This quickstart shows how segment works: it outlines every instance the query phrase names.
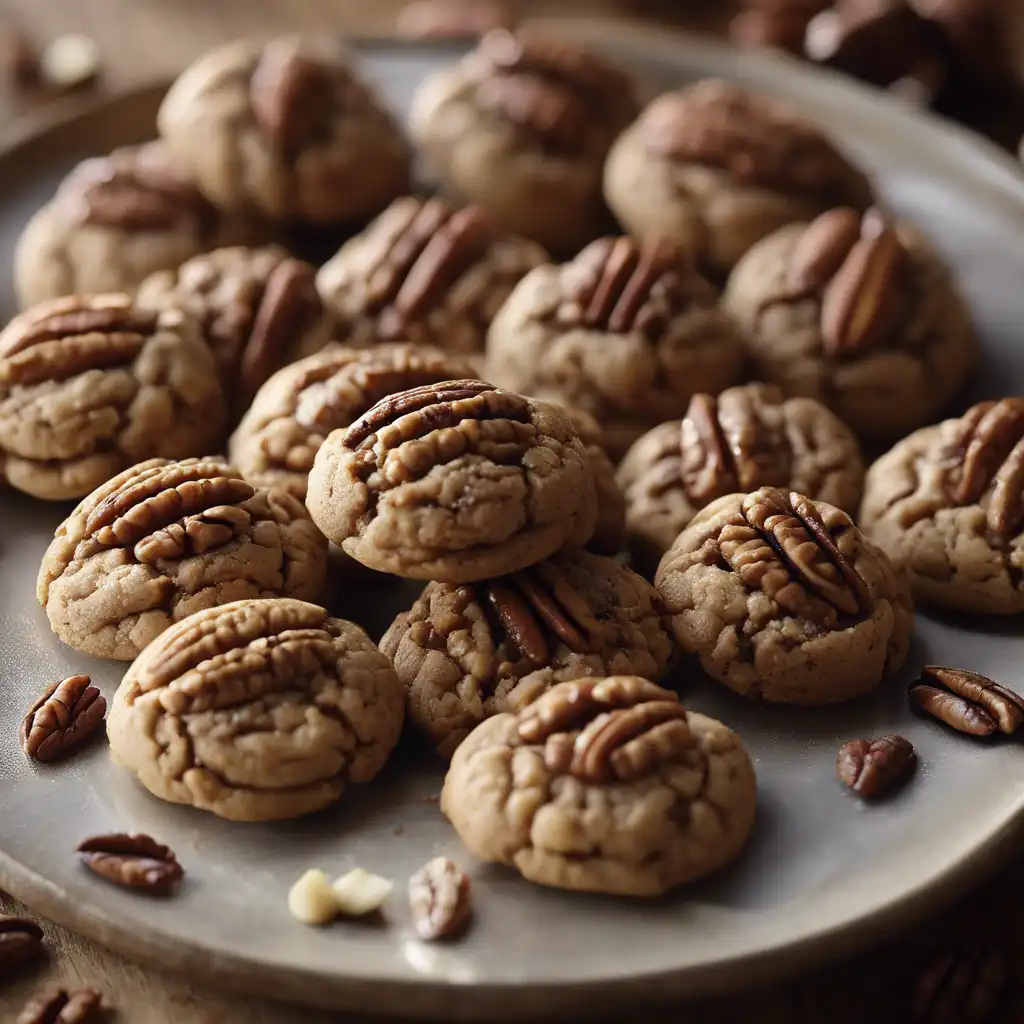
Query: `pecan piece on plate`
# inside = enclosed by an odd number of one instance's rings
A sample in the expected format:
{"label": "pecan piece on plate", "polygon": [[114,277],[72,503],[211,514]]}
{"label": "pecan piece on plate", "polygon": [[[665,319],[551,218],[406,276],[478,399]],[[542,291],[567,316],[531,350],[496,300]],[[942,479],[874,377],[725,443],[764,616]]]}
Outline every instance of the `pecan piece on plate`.
{"label": "pecan piece on plate", "polygon": [[40,955],[43,950],[43,931],[35,922],[28,919],[15,916],[0,915],[0,978]]}
{"label": "pecan piece on plate", "polygon": [[909,698],[912,705],[962,732],[980,736],[990,735],[997,730],[1005,734],[1015,733],[1024,723],[1024,698],[1012,690],[979,673],[957,668],[927,665],[909,691]]}
{"label": "pecan piece on plate", "polygon": [[26,756],[45,762],[58,760],[74,746],[84,741],[102,726],[107,707],[105,698],[86,675],[75,675],[51,684],[35,703],[22,722],[19,733],[20,745]]}
{"label": "pecan piece on plate", "polygon": [[67,989],[51,986],[30,998],[17,1019],[16,1024],[98,1024],[101,1018],[102,995],[99,991],[91,988]]}
{"label": "pecan piece on plate", "polygon": [[840,780],[860,796],[871,799],[887,794],[904,780],[912,769],[916,760],[916,755],[912,744],[902,736],[891,735],[870,741],[860,739],[848,742],[840,749],[836,761],[836,771]]}
{"label": "pecan piece on plate", "polygon": [[171,894],[185,874],[172,850],[144,834],[112,834],[93,837],[82,842],[78,849],[82,863],[96,873],[121,887],[139,890],[152,895],[165,896]]}
{"label": "pecan piece on plate", "polygon": [[468,876],[456,863],[447,857],[439,856],[430,861],[410,878],[408,889],[411,910],[416,933],[422,940],[431,941],[456,935],[466,927],[472,915],[470,880]]}

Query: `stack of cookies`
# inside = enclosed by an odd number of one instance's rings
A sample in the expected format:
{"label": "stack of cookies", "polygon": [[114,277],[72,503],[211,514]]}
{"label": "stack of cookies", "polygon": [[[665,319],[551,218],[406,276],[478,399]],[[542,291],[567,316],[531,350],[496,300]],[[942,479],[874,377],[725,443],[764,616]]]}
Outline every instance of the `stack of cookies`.
{"label": "stack of cookies", "polygon": [[[754,823],[755,774],[741,740],[721,723],[685,709],[664,676],[679,665],[695,681],[707,676],[751,700],[827,705],[870,694],[906,661],[917,597],[969,610],[1018,614],[1024,607],[1024,407],[1018,398],[986,403],[937,426],[978,358],[969,314],[945,265],[919,230],[880,209],[868,178],[815,126],[784,105],[723,81],[703,81],[641,104],[625,72],[565,42],[498,31],[419,88],[410,127],[431,190],[409,195],[414,155],[394,118],[338,41],[311,36],[229,44],[199,59],[169,91],[157,119],[161,141],[81,164],[24,230],[15,283],[27,309],[0,334],[0,468],[9,485],[41,500],[78,500],[43,557],[37,594],[56,635],[86,654],[132,662],[113,702],[107,729],[113,755],[155,795],[241,821],[284,818],[317,810],[378,773],[399,741],[405,718],[450,765],[441,806],[471,850],[549,886],[654,895],[720,867],[739,853]],[[322,605],[331,589],[361,590],[371,572],[425,584],[379,642]],[[866,474],[863,445],[897,442]],[[319,268],[310,240],[337,250]]]}

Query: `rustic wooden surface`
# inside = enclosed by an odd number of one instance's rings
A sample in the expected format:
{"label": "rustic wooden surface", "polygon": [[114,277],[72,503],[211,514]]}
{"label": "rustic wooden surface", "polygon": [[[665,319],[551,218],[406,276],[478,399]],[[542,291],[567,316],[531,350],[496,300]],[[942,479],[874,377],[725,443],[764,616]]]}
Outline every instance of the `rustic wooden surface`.
{"label": "rustic wooden surface", "polygon": [[[0,15],[39,45],[60,32],[85,32],[98,42],[103,60],[103,75],[97,91],[112,93],[172,74],[208,46],[241,33],[320,25],[367,34],[391,31],[399,0],[0,0]],[[658,1013],[638,1012],[632,1022],[714,1021],[719,1024],[838,1024],[845,1021],[911,1021],[908,1008],[918,970],[937,949],[972,949],[993,942],[1005,948],[1013,976],[1024,958],[1024,916],[1018,884],[1023,852],[968,897],[909,935],[894,936],[880,949],[765,992]],[[287,1008],[205,990],[153,968],[136,965],[64,930],[44,923],[48,954],[34,969],[8,980],[0,979],[0,1024],[13,1024],[27,996],[42,984],[92,985],[102,990],[114,1012],[107,1019],[113,1024],[321,1024],[341,1021],[340,1016]],[[16,92],[6,85],[0,88],[0,142],[19,116],[29,116],[47,97],[31,92]],[[608,11],[616,6],[611,0],[524,1],[517,6],[526,13]],[[1011,1024],[1024,1021],[1024,1003],[1014,991],[998,1020]],[[676,11],[676,20],[701,21],[693,0],[677,0],[662,5]],[[722,22],[725,0],[707,0],[712,13],[703,17],[703,27]],[[28,913],[15,902],[0,893],[0,912]],[[955,808],[951,808],[950,827],[955,827]]]}

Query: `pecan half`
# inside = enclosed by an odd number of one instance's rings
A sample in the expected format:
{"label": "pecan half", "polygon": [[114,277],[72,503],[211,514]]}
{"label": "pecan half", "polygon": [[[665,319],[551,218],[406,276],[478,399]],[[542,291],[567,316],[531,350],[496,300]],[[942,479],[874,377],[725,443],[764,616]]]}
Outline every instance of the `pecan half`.
{"label": "pecan half", "polygon": [[423,940],[432,941],[456,935],[466,927],[472,915],[470,879],[455,862],[445,857],[435,857],[410,878],[408,889],[409,899],[413,922],[417,935]]}
{"label": "pecan half", "polygon": [[76,675],[54,683],[41,695],[22,722],[19,733],[20,745],[26,756],[40,761],[49,762],[60,759],[74,746],[84,741],[102,726],[107,705],[106,700],[87,675]]}
{"label": "pecan half", "polygon": [[983,402],[971,408],[962,418],[953,443],[944,456],[951,469],[948,476],[951,497],[959,505],[978,503],[991,487],[991,495],[986,516],[987,528],[998,538],[1008,540],[1024,528],[1024,398],[1005,398],[996,402]]}
{"label": "pecan half", "polygon": [[[837,615],[858,616],[865,614],[871,607],[870,593],[855,568],[842,554],[813,501],[793,492],[787,494],[774,488],[763,488],[746,497],[743,506],[744,523],[728,523],[720,532],[719,545],[722,556],[748,587],[762,590],[789,613],[815,621],[832,623]],[[853,528],[850,518],[837,510],[839,529]]]}
{"label": "pecan half", "polygon": [[844,744],[837,757],[836,770],[840,780],[860,796],[871,799],[884,795],[895,787],[909,774],[916,760],[914,748],[908,740],[898,735],[890,735],[872,741],[856,740]]}
{"label": "pecan half", "polygon": [[167,896],[172,892],[183,877],[184,872],[171,849],[142,834],[113,834],[90,838],[81,843],[77,849],[83,864],[99,875],[121,887],[143,891],[151,895]]}
{"label": "pecan half", "polygon": [[818,292],[832,279],[842,266],[861,234],[861,216],[851,208],[842,207],[827,211],[809,223],[799,238],[793,251],[787,271],[787,286],[795,293],[801,294]]}
{"label": "pecan half", "polygon": [[985,710],[949,692],[927,685],[920,684],[911,686],[907,693],[911,707],[931,715],[960,732],[982,737],[989,736],[997,730],[997,724]]}
{"label": "pecan half", "polygon": [[43,950],[43,931],[35,922],[28,919],[9,915],[0,915],[0,978],[40,955]]}
{"label": "pecan half", "polygon": [[993,1021],[1009,987],[1006,957],[1001,949],[989,946],[964,950],[945,950],[938,953],[925,967],[918,981],[912,1008],[912,1021],[916,1024],[984,1024]]}
{"label": "pecan half", "polygon": [[[960,729],[980,735],[988,735],[997,729],[1004,734],[1013,734],[1024,724],[1024,698],[1012,690],[979,673],[963,669],[938,666],[926,666],[910,692],[923,688],[925,692],[917,695],[918,705],[958,728],[957,722],[973,722],[977,728]],[[957,706],[930,696],[928,690],[941,691],[960,699],[970,710],[952,712],[955,722],[931,708],[952,708]],[[927,708],[922,702],[925,697],[930,697]]]}
{"label": "pecan half", "polygon": [[74,989],[70,990],[53,986],[31,997],[19,1015],[16,1024],[96,1024],[101,1018],[102,995],[98,990],[88,988]]}

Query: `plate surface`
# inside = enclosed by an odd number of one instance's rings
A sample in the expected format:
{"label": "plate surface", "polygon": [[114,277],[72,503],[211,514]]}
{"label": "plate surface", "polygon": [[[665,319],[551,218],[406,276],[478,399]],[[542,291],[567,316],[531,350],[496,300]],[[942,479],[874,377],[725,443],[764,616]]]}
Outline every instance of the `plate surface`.
{"label": "plate surface", "polygon": [[[1019,744],[976,744],[908,714],[901,684],[925,662],[967,665],[1015,685],[1021,682],[1020,624],[919,617],[910,664],[903,677],[870,699],[835,709],[803,712],[753,706],[706,680],[680,680],[687,703],[732,725],[750,748],[759,776],[759,818],[751,844],[739,862],[719,876],[652,904],[544,891],[504,869],[472,862],[433,802],[443,776],[438,762],[405,752],[371,785],[352,790],[335,808],[299,822],[240,826],[156,801],[108,761],[102,742],[53,767],[29,765],[18,751],[15,726],[47,681],[85,671],[111,696],[124,667],[79,656],[56,641],[34,599],[35,572],[52,531],[66,511],[5,492],[0,507],[0,884],[40,912],[124,952],[228,986],[311,1004],[389,1014],[465,1019],[480,1015],[509,1019],[694,994],[768,978],[853,949],[914,920],[969,883],[1016,840],[1024,813],[1024,751]],[[634,66],[657,88],[713,73],[738,78],[799,103],[875,174],[886,201],[924,224],[960,272],[985,342],[986,368],[971,397],[1023,393],[1024,355],[1019,332],[1024,308],[1024,181],[1009,159],[950,125],[908,112],[898,103],[776,57],[734,53],[714,44],[605,24],[565,26]],[[0,302],[10,315],[9,263],[16,234],[75,159],[149,137],[159,90],[150,90],[53,127],[0,156]],[[121,892],[79,869],[72,850],[87,835],[122,830],[148,832],[175,849],[189,874],[179,898],[156,902]],[[397,881],[386,928],[340,924],[325,931],[306,928],[289,917],[284,898],[290,883],[310,865],[338,874],[358,863]],[[412,936],[402,891],[403,882],[428,856],[452,854],[473,873],[478,914],[474,930],[456,945],[423,945]],[[921,755],[918,776],[893,800],[868,809],[842,791],[834,779],[835,750],[846,739],[895,731],[910,737]],[[377,43],[363,46],[369,69],[401,110],[421,76],[453,59],[453,49]],[[408,585],[385,581],[344,595],[337,609],[378,632],[411,597]]]}

